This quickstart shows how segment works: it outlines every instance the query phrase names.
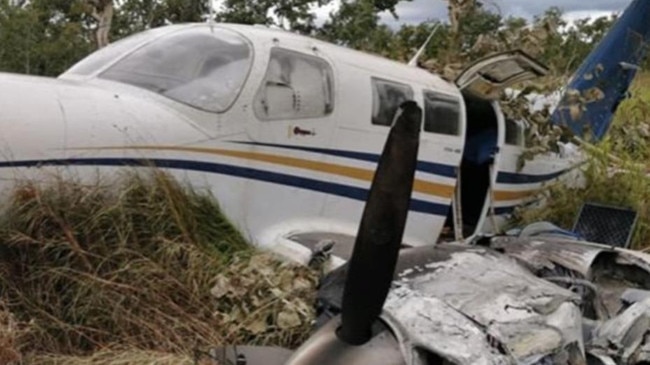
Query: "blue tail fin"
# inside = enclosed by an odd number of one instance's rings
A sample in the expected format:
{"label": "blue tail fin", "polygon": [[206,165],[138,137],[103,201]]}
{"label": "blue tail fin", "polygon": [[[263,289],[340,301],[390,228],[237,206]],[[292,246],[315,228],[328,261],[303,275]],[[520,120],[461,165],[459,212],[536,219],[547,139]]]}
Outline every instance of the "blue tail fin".
{"label": "blue tail fin", "polygon": [[594,142],[602,139],[607,132],[617,108],[620,103],[628,94],[628,90],[645,55],[650,37],[650,0],[634,0],[595,49],[591,53],[580,67],[569,84],[557,108],[551,116],[551,121],[556,124],[565,126],[571,129],[577,136],[587,138]]}

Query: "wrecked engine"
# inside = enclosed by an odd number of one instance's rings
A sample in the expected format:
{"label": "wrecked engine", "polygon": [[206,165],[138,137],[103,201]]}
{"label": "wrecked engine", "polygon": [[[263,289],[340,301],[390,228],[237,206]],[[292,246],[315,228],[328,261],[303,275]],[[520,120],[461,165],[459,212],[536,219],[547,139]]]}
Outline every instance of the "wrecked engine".
{"label": "wrecked engine", "polygon": [[[495,237],[473,245],[447,244],[406,249],[401,252],[392,288],[387,298],[381,318],[400,344],[407,363],[427,365],[442,364],[650,364],[650,256],[642,253],[579,241],[540,237],[531,238]],[[339,313],[347,268],[342,265],[323,279],[319,293],[319,323],[324,323]]]}

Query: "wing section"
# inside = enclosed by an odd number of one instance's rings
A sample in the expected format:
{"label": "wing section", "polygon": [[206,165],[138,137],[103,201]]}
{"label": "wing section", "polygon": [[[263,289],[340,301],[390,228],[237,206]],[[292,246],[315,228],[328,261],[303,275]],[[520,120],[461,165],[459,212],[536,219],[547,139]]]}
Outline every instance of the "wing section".
{"label": "wing section", "polygon": [[576,72],[563,95],[560,103],[551,116],[552,123],[567,127],[577,136],[598,142],[605,136],[620,102],[626,98],[631,84],[646,54],[650,31],[650,0],[634,0],[595,49],[591,53]]}

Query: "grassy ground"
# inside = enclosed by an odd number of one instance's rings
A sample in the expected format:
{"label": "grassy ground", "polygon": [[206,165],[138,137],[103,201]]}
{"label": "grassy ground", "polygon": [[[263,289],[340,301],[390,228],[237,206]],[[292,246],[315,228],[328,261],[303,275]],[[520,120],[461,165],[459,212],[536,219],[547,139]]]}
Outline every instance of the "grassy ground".
{"label": "grassy ground", "polygon": [[584,202],[592,202],[632,208],[638,212],[639,218],[633,237],[633,246],[638,249],[646,249],[650,247],[650,178],[645,176],[650,170],[650,73],[645,73],[638,76],[632,89],[632,97],[621,104],[609,133],[605,140],[589,153],[589,163],[585,168],[586,184],[584,188],[570,188],[559,186],[553,187],[544,192],[548,204],[541,209],[520,211],[513,224],[519,225],[541,220],[551,221],[565,228],[570,228]]}
{"label": "grassy ground", "polygon": [[242,343],[286,346],[291,347],[301,342],[309,330],[313,314],[312,305],[316,276],[306,269],[292,266],[252,250],[223,216],[213,198],[185,189],[164,175],[158,174],[150,177],[125,176],[117,189],[69,182],[55,182],[47,186],[24,185],[15,191],[6,214],[0,218],[0,363],[61,364],[191,364],[193,352],[221,344]]}

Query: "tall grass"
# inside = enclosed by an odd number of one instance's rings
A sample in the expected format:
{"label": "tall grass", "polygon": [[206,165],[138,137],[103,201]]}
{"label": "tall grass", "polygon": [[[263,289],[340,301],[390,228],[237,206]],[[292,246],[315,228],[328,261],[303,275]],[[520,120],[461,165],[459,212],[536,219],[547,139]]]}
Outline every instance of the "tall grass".
{"label": "tall grass", "polygon": [[[254,252],[222,214],[213,198],[185,188],[164,174],[156,173],[150,176],[128,174],[115,186],[87,185],[72,181],[56,181],[44,186],[26,183],[15,190],[6,213],[0,217],[0,296],[7,314],[29,329],[5,341],[0,330],[0,357],[2,348],[30,357],[30,363],[114,363],[172,363],[180,358],[187,358],[196,349],[234,343],[294,346],[305,338],[313,316],[312,303],[316,277],[311,271],[282,262],[268,255]],[[143,362],[127,359],[120,362],[114,352],[106,353],[110,348],[125,348]],[[103,362],[112,357],[114,362]],[[70,356],[79,358],[73,362]]]}
{"label": "tall grass", "polygon": [[571,228],[574,221],[583,203],[590,202],[635,209],[639,216],[633,237],[633,248],[646,249],[650,247],[650,179],[647,175],[650,171],[650,86],[650,73],[645,73],[638,76],[631,90],[632,97],[623,102],[619,108],[611,128],[606,138],[597,145],[586,150],[588,162],[583,169],[585,182],[582,187],[554,185],[542,192],[543,201],[547,204],[538,209],[522,208],[518,210],[512,225],[524,225],[535,221],[544,220],[553,222],[564,228]]}

